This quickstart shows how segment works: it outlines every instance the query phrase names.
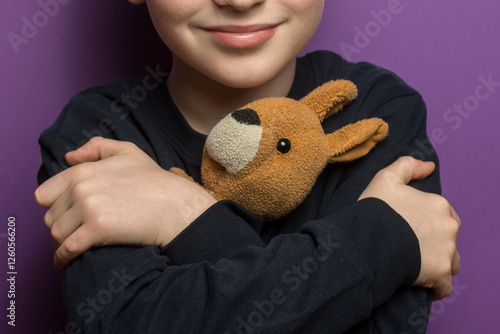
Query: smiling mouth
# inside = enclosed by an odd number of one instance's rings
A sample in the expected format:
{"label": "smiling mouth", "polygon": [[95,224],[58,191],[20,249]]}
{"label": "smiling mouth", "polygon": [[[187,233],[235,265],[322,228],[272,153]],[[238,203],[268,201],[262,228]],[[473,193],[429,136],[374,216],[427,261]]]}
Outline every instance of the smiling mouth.
{"label": "smiling mouth", "polygon": [[278,25],[274,24],[275,25],[254,25],[242,26],[230,25],[204,28],[203,30],[207,32],[217,43],[230,48],[239,49],[247,49],[259,46],[265,43],[272,38],[278,29]]}

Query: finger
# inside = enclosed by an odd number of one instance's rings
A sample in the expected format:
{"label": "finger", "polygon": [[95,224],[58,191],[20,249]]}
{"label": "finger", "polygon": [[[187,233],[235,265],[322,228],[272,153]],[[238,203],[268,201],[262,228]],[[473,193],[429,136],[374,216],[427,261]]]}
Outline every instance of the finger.
{"label": "finger", "polygon": [[122,152],[127,147],[129,143],[119,141],[100,137],[93,137],[92,139],[78,149],[74,151],[68,152],[65,156],[67,163],[71,165],[75,165],[80,164],[86,162],[92,162],[101,160],[118,154]]}
{"label": "finger", "polygon": [[69,191],[66,191],[57,198],[52,204],[49,209],[46,213],[44,217],[44,222],[47,228],[51,230],[53,226],[61,217],[66,212],[71,208],[73,204],[69,195]]}
{"label": "finger", "polygon": [[68,169],[52,177],[46,181],[36,189],[35,194],[35,199],[40,206],[47,208],[51,207],[55,202],[71,185],[72,180],[70,176],[70,170]]}
{"label": "finger", "polygon": [[58,248],[69,236],[81,227],[82,223],[82,217],[78,209],[73,207],[63,214],[53,225],[50,230],[54,243]]}
{"label": "finger", "polygon": [[92,239],[97,235],[94,233],[87,233],[86,225],[83,225],[79,228],[68,237],[64,241],[55,252],[54,261],[55,266],[61,270],[65,268],[68,264],[93,246],[97,246],[97,240]]}
{"label": "finger", "polygon": [[456,212],[452,206],[450,204],[450,211],[451,211],[450,213],[453,219],[458,222],[459,227],[461,227],[461,220]]}
{"label": "finger", "polygon": [[392,164],[386,168],[388,172],[392,172],[397,179],[404,184],[408,184],[410,182],[414,180],[419,180],[424,179],[430,175],[435,169],[435,164],[432,162],[425,162],[414,158],[409,156],[405,156],[400,158]]}
{"label": "finger", "polygon": [[452,264],[452,275],[455,275],[460,271],[461,267],[460,255],[459,255],[458,251],[456,251],[453,257]]}
{"label": "finger", "polygon": [[440,286],[434,289],[433,290],[433,301],[441,300],[442,299],[450,295],[453,289],[453,284],[452,280],[451,275],[445,279],[442,280]]}

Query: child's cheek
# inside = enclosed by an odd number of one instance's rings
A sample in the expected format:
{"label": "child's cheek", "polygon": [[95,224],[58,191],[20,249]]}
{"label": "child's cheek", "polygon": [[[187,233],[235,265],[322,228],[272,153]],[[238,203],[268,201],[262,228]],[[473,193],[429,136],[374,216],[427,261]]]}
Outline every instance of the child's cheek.
{"label": "child's cheek", "polygon": [[200,3],[200,0],[184,1],[186,0],[147,0],[148,9],[152,20],[157,22],[162,21],[171,24],[180,23],[188,19],[196,10],[196,3]]}
{"label": "child's cheek", "polygon": [[324,6],[324,0],[284,0],[285,3],[287,3],[288,7],[294,11],[297,15],[306,16],[311,19],[312,18],[317,19],[318,23],[321,18],[323,12]]}

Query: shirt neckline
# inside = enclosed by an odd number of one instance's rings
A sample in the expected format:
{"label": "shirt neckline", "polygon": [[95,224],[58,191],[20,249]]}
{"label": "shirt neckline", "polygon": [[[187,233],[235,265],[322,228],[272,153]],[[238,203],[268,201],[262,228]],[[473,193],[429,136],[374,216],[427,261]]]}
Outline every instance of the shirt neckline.
{"label": "shirt neckline", "polygon": [[[152,111],[155,116],[155,120],[150,120],[154,123],[152,126],[160,129],[163,135],[174,141],[176,145],[180,145],[187,154],[200,159],[203,152],[203,149],[207,136],[193,129],[186,120],[173,100],[166,85],[166,77],[160,83],[153,92],[153,109]],[[314,74],[310,65],[306,57],[297,58],[295,77],[287,97],[295,99],[299,99],[305,96],[310,90],[311,80],[309,77]]]}

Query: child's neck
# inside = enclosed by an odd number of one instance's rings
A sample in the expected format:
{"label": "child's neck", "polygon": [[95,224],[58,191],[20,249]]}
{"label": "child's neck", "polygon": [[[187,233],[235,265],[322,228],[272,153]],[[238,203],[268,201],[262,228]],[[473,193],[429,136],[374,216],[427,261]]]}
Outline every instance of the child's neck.
{"label": "child's neck", "polygon": [[277,76],[263,85],[253,88],[244,89],[228,87],[213,80],[190,68],[181,67],[180,71],[174,66],[167,81],[167,86],[173,100],[191,127],[198,132],[206,134],[224,117],[231,112],[251,102],[261,98],[268,97],[286,96],[292,86],[295,73],[295,60],[290,65]]}

